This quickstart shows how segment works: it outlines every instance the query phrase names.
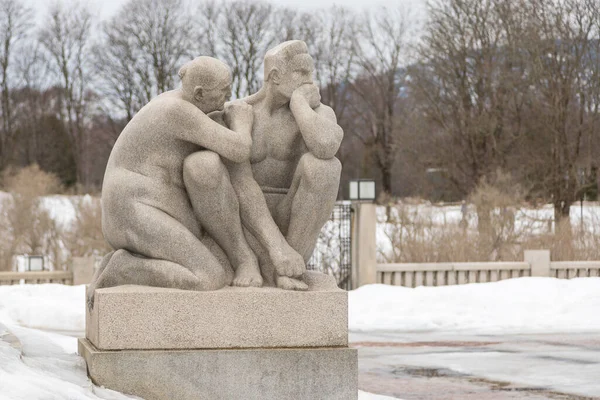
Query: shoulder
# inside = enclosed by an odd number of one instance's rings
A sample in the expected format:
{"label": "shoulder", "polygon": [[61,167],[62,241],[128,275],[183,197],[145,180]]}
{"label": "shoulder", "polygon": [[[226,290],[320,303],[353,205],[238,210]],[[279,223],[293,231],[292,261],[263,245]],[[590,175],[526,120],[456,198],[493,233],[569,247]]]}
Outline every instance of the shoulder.
{"label": "shoulder", "polygon": [[170,95],[170,93],[164,93],[154,98],[148,103],[146,104],[145,108],[159,108],[164,111],[174,112],[178,109],[187,109],[187,104],[192,105],[182,99],[175,96]]}
{"label": "shoulder", "polygon": [[185,122],[188,120],[193,120],[200,119],[204,121],[211,121],[211,119],[198,108],[189,102],[177,96],[165,96],[161,95],[153,99],[148,105],[155,113],[171,120],[171,118],[176,119],[180,122]]}
{"label": "shoulder", "polygon": [[239,100],[246,102],[248,104],[253,106],[261,102],[265,99],[266,95],[266,91],[264,87],[258,91],[258,92]]}

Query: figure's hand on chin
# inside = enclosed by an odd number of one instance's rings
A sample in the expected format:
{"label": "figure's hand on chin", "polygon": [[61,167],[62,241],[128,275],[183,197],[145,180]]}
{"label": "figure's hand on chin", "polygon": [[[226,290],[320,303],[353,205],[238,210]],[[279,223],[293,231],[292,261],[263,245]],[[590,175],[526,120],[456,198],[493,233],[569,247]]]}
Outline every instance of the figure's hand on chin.
{"label": "figure's hand on chin", "polygon": [[311,108],[313,109],[319,106],[321,98],[319,91],[319,89],[316,85],[312,84],[304,84],[295,90],[293,93],[290,102],[297,102],[298,98],[302,98],[306,100]]}
{"label": "figure's hand on chin", "polygon": [[237,100],[229,103],[226,103],[224,109],[224,120],[228,127],[233,128],[234,125],[247,127],[252,126],[254,117],[252,106],[241,100]]}

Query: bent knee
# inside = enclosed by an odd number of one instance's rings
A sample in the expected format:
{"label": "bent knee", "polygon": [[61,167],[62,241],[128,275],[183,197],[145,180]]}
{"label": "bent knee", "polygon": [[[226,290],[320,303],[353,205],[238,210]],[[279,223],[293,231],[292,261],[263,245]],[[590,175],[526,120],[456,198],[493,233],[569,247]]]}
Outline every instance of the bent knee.
{"label": "bent knee", "polygon": [[211,151],[199,151],[186,157],[183,164],[183,172],[184,182],[186,186],[193,184],[211,188],[217,187],[222,180],[223,175],[225,172],[225,167],[222,162],[219,155]]}
{"label": "bent knee", "polygon": [[331,187],[335,187],[336,192],[338,187],[342,168],[341,163],[337,158],[325,159],[320,159],[309,153],[305,153],[300,160],[300,165],[302,173],[302,177],[309,186],[318,190],[326,189]]}

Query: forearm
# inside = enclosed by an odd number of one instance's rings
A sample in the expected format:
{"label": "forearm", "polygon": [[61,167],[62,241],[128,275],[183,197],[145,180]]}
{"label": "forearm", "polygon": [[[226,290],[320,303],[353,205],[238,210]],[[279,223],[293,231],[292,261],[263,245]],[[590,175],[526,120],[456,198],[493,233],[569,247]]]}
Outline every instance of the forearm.
{"label": "forearm", "polygon": [[220,124],[222,120],[221,116],[217,114],[211,115],[210,117],[198,111],[194,111],[180,117],[181,123],[180,127],[175,127],[174,132],[179,139],[190,142],[209,150],[213,151],[226,159],[236,162],[243,162],[249,159],[251,143],[250,127],[245,126],[239,123],[230,129]]}
{"label": "forearm", "polygon": [[290,102],[290,108],[304,140],[310,152],[316,157],[322,159],[329,159],[334,157],[338,150],[343,136],[342,129],[337,125],[334,114],[328,115],[316,111],[311,108],[306,100],[302,98],[297,98]]}
{"label": "forearm", "polygon": [[279,229],[270,213],[263,193],[258,184],[252,175],[251,168],[249,163],[242,163],[238,164],[230,163],[226,163],[230,174],[231,183],[235,190],[238,197],[241,219],[242,223],[268,252],[285,244],[285,238]]}

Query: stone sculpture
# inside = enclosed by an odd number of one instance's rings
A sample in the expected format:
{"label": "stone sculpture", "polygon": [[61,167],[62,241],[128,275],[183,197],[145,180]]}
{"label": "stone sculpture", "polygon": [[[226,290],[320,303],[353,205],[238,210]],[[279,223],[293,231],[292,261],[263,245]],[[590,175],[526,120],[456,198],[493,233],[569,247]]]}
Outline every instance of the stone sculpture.
{"label": "stone sculpture", "polygon": [[245,99],[223,105],[230,95],[231,75],[226,65],[211,57],[199,57],[183,66],[180,72],[182,88],[159,95],[139,111],[126,127],[115,144],[106,169],[102,197],[104,236],[115,251],[105,257],[88,290],[88,306],[92,308],[94,291],[99,288],[131,284],[193,290],[213,290],[228,286],[277,286],[284,289],[306,290],[307,286],[302,277],[321,228],[330,214],[337,195],[341,166],[335,156],[343,135],[332,110],[321,103],[318,89],[312,82],[313,64],[304,41],[288,41],[268,51],[265,58],[265,85],[259,92]]}
{"label": "stone sculpture", "polygon": [[182,89],[162,94],[145,106],[129,123],[116,142],[107,166],[102,196],[104,237],[116,249],[105,257],[88,290],[85,338],[79,338],[79,353],[86,361],[88,374],[95,384],[150,400],[242,399],[357,400],[357,350],[348,347],[348,293],[338,288],[333,277],[305,270],[305,263],[311,255],[320,230],[330,215],[337,194],[341,167],[335,156],[343,135],[330,108],[321,104],[318,90],[312,81],[313,64],[303,41],[281,43],[265,55],[265,87],[248,98],[225,104],[230,92],[231,76],[229,68],[215,58],[199,57],[181,68]]}

